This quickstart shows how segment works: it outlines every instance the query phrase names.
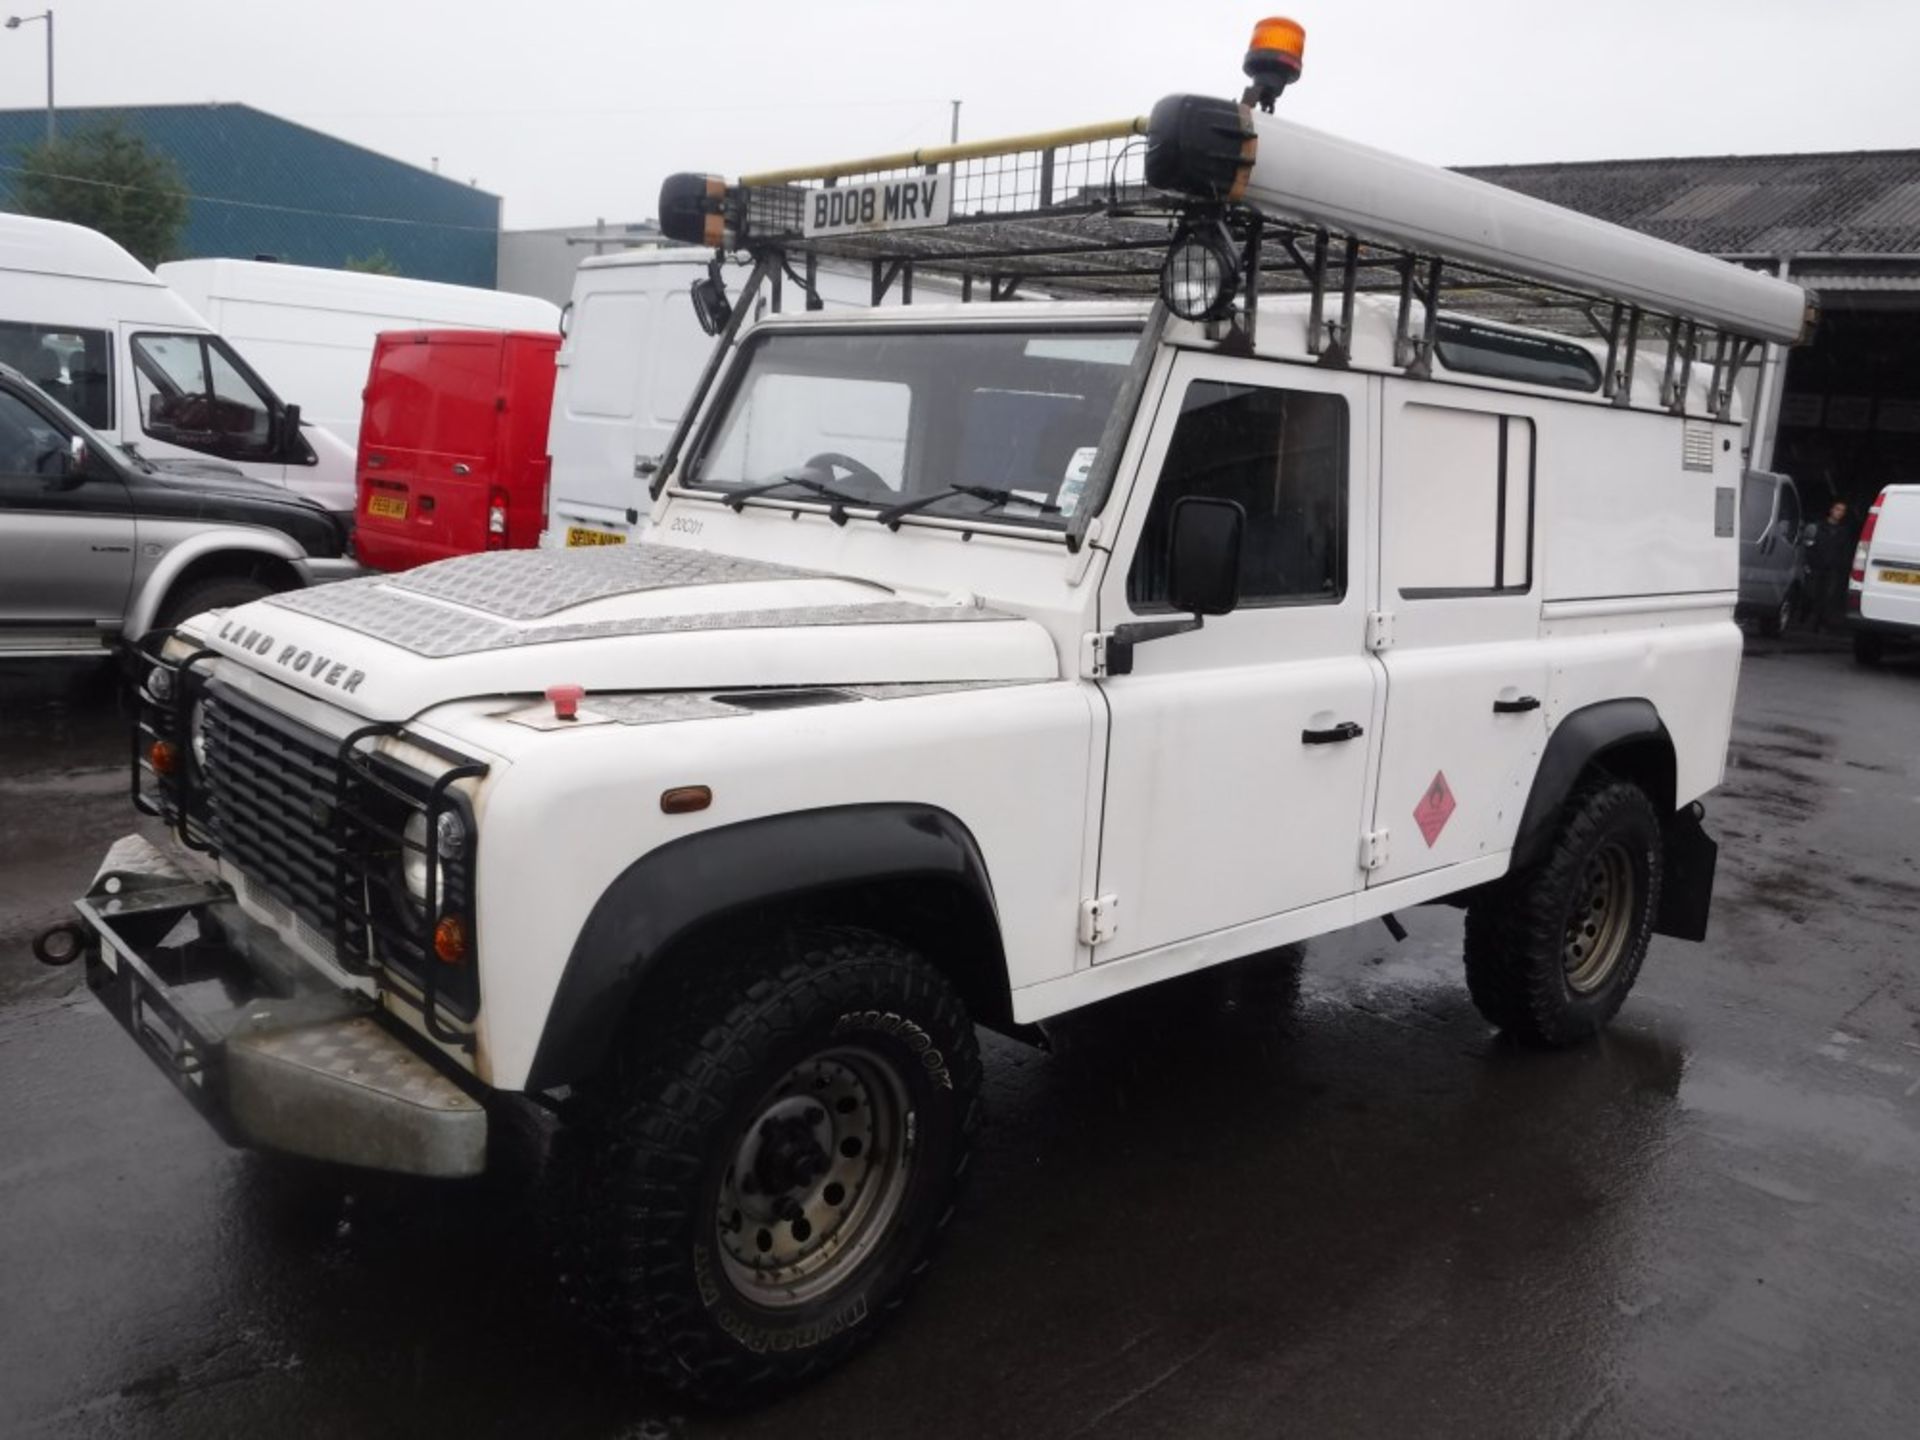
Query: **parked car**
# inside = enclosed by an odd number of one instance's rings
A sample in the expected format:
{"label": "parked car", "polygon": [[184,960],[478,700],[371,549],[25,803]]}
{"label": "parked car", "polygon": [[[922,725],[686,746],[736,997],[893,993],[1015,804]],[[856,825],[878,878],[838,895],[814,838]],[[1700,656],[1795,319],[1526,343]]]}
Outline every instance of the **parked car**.
{"label": "parked car", "polygon": [[[1799,286],[1259,111],[1236,97],[1167,97],[1145,119],[968,147],[964,173],[924,150],[742,180],[673,175],[658,210],[669,237],[754,254],[756,264],[646,493],[653,521],[640,544],[471,556],[202,616],[153,652],[140,681],[134,791],[173,837],[127,836],[44,954],[85,961],[95,994],[206,1116],[244,1144],[449,1179],[486,1169],[490,1118],[523,1092],[551,1110],[574,1271],[651,1378],[722,1402],[745,1403],[819,1376],[902,1310],[951,1216],[979,1119],[979,1024],[1014,1033],[1125,992],[1430,902],[1464,906],[1464,987],[1489,1023],[1530,1044],[1565,1047],[1595,1037],[1625,1004],[1655,935],[1705,937],[1717,855],[1701,802],[1723,777],[1742,647],[1735,612],[1740,419],[1719,374],[1650,362],[1637,344],[1642,306],[1718,346],[1799,342],[1811,320]],[[760,315],[756,290],[821,259],[862,257],[881,278],[946,266],[981,303]],[[1577,322],[1612,313],[1612,346],[1450,311],[1487,298],[1486,272],[1575,293]],[[1079,277],[1122,296],[1004,303],[1014,284]],[[230,976],[243,1016],[196,1008],[188,979]],[[1264,296],[1250,277],[1287,264],[1306,293]],[[1148,217],[1113,219],[1104,188],[1152,198]],[[1401,296],[1358,293],[1397,249]],[[1248,74],[1271,102],[1276,55],[1256,44]],[[204,938],[183,956],[161,939],[176,924]]]}
{"label": "parked car", "polygon": [[465,328],[558,332],[559,308],[542,298],[465,285],[256,260],[217,258],[176,261],[159,265],[156,274],[198,309],[262,374],[301,398],[306,417],[334,432],[351,448],[357,445],[366,380],[376,337],[384,331]]}
{"label": "parked car", "polygon": [[[708,273],[712,252],[681,246],[587,257],[579,266],[568,308],[547,446],[551,469],[545,544],[558,547],[624,543],[643,529],[650,504],[646,489],[716,341],[698,323],[689,295],[691,283]],[[871,276],[829,266],[819,269],[814,286],[823,306],[837,310],[866,308],[872,300]],[[738,262],[722,268],[723,282],[737,292],[752,268]],[[791,279],[784,285],[783,308],[802,309],[805,295]]]}
{"label": "parked car", "polygon": [[123,451],[10,367],[0,366],[0,657],[97,656],[119,638],[174,625],[200,612],[244,604],[272,593],[356,573],[340,521],[312,500],[249,477],[233,467],[187,462],[155,464]]}
{"label": "parked car", "polygon": [[1790,476],[1748,469],[1742,476],[1740,503],[1740,558],[1738,614],[1754,623],[1763,634],[1778,637],[1786,632],[1801,609],[1806,593],[1807,558],[1804,544],[1803,513],[1797,488]]}
{"label": "parked car", "polygon": [[344,517],[353,507],[353,453],[348,442],[304,417],[299,404],[282,398],[212,326],[162,280],[111,239],[83,226],[0,213],[0,362],[12,366],[104,437],[135,448],[148,460],[214,460],[312,499]]}
{"label": "parked car", "polygon": [[368,567],[391,572],[456,555],[537,546],[544,523],[548,469],[546,444],[560,338],[556,332],[465,330],[394,331],[377,337],[367,383],[359,451],[355,552]]}
{"label": "parked car", "polygon": [[1920,641],[1920,485],[1908,484],[1885,487],[1870,507],[1856,549],[1849,580],[1848,609],[1855,657],[1863,664],[1877,665],[1889,649],[1906,647]]}

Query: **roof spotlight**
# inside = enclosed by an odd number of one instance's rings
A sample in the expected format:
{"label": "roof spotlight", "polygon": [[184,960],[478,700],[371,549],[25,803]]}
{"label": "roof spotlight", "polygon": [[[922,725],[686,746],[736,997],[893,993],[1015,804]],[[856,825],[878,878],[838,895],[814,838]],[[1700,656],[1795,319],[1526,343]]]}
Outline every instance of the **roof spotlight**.
{"label": "roof spotlight", "polygon": [[1239,261],[1233,241],[1223,225],[1215,222],[1192,227],[1181,234],[1170,248],[1160,276],[1160,294],[1171,311],[1180,318],[1191,322],[1219,319],[1230,310],[1238,287]]}
{"label": "roof spotlight", "polygon": [[1271,112],[1278,97],[1288,85],[1299,78],[1302,72],[1305,40],[1304,28],[1295,21],[1282,17],[1272,17],[1257,21],[1242,70],[1253,83],[1243,96],[1243,104],[1258,104],[1263,111]]}

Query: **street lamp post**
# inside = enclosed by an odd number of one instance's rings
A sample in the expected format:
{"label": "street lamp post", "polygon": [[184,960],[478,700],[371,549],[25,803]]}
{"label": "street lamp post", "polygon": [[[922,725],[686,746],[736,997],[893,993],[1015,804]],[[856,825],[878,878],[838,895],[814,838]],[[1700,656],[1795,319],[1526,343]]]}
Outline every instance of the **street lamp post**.
{"label": "street lamp post", "polygon": [[5,22],[5,29],[16,30],[27,23],[44,22],[46,26],[46,67],[47,73],[46,96],[46,137],[49,144],[57,138],[54,90],[54,13],[50,10],[39,14],[26,16],[12,15]]}

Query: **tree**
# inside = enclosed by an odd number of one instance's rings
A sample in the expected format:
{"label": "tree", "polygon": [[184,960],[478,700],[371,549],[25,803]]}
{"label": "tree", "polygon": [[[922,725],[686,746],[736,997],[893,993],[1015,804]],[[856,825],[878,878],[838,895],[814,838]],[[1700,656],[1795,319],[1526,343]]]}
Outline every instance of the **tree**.
{"label": "tree", "polygon": [[397,276],[401,274],[400,268],[386,253],[383,248],[378,248],[364,257],[349,257],[344,260],[342,267],[345,271],[380,275]]}
{"label": "tree", "polygon": [[173,158],[114,121],[73,134],[27,146],[20,153],[20,167],[12,177],[10,204],[19,213],[81,224],[111,237],[150,267],[173,256],[188,215],[188,196]]}

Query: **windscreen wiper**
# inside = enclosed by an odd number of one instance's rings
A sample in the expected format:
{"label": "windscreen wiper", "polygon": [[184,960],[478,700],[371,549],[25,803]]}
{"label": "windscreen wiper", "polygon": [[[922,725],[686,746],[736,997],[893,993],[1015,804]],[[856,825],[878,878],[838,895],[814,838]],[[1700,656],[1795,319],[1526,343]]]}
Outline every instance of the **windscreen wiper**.
{"label": "windscreen wiper", "polygon": [[989,502],[989,508],[998,508],[1013,504],[1027,505],[1043,513],[1062,513],[1059,505],[1049,501],[1036,499],[1008,489],[967,484],[951,484],[944,489],[897,504],[880,511],[875,518],[893,530],[898,530],[902,518],[955,494],[963,495]]}
{"label": "windscreen wiper", "polygon": [[743,510],[745,501],[788,486],[801,488],[831,502],[830,517],[836,525],[846,525],[847,518],[844,507],[848,505],[865,505],[873,503],[864,498],[847,494],[807,475],[787,474],[778,479],[737,491],[724,497],[724,502],[737,513]]}

